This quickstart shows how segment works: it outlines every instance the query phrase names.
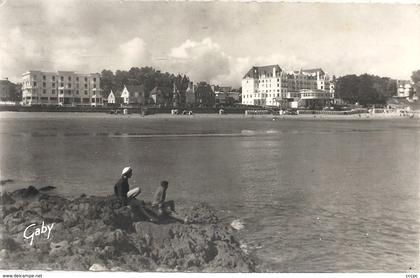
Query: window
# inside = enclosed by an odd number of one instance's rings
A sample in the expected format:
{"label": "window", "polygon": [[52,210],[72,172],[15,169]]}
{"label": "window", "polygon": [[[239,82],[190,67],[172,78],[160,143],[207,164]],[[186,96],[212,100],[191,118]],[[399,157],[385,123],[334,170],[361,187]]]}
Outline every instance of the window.
{"label": "window", "polygon": [[71,76],[69,76],[68,79],[68,81],[71,81]]}
{"label": "window", "polygon": [[52,87],[55,87],[55,83],[52,83]]}
{"label": "window", "polygon": [[59,90],[60,94],[63,94],[63,90]]}
{"label": "window", "polygon": [[52,81],[55,81],[55,76],[52,76]]}
{"label": "window", "polygon": [[86,95],[88,94],[86,89],[84,92],[85,96]]}
{"label": "window", "polygon": [[55,94],[55,90],[54,89],[50,92],[53,94]]}
{"label": "window", "polygon": [[79,90],[76,90],[76,94],[79,95]]}
{"label": "window", "polygon": [[63,81],[64,79],[63,75],[62,77],[61,75],[60,80]]}
{"label": "window", "polygon": [[43,89],[43,94],[46,94],[46,89]]}
{"label": "window", "polygon": [[46,82],[43,82],[43,86],[45,89],[46,86]]}
{"label": "window", "polygon": [[79,77],[76,77],[76,81],[79,81]]}
{"label": "window", "polygon": [[46,80],[46,76],[44,74],[43,79],[44,80]]}
{"label": "window", "polygon": [[95,85],[94,83],[93,88],[96,88],[96,84]]}
{"label": "window", "polygon": [[96,82],[96,78],[93,78],[93,81]]}
{"label": "window", "polygon": [[68,83],[68,88],[71,88],[71,83]]}
{"label": "window", "polygon": [[33,82],[33,83],[34,88],[37,84],[36,82]]}
{"label": "window", "polygon": [[86,78],[85,76],[84,81],[87,82],[87,77]]}
{"label": "window", "polygon": [[86,83],[84,87],[85,87],[86,90],[87,88],[87,84]]}
{"label": "window", "polygon": [[64,83],[60,83],[60,87],[64,87]]}

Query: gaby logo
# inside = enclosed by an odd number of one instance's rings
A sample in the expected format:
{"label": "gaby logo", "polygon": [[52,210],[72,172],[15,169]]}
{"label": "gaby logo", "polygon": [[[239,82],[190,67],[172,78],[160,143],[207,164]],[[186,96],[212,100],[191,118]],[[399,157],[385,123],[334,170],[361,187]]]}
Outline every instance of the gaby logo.
{"label": "gaby logo", "polygon": [[48,232],[47,237],[49,240],[51,231],[54,225],[54,223],[53,223],[49,225],[44,225],[44,221],[43,220],[41,227],[37,228],[35,223],[31,224],[24,230],[23,237],[26,239],[30,239],[30,245],[32,245],[35,237]]}

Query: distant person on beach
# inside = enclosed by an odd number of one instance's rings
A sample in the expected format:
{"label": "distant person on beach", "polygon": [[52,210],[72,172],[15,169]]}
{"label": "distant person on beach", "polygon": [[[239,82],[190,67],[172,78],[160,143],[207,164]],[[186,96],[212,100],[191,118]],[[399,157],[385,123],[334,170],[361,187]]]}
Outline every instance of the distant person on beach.
{"label": "distant person on beach", "polygon": [[128,179],[132,177],[132,169],[129,167],[125,167],[122,171],[122,175],[114,187],[114,192],[117,197],[123,206],[129,205],[132,207],[142,215],[152,222],[156,222],[158,220],[148,213],[144,208],[144,202],[136,199],[135,197],[139,195],[141,191],[139,187],[133,188],[135,189],[129,190]]}
{"label": "distant person on beach", "polygon": [[160,185],[157,189],[154,195],[152,202],[152,207],[155,213],[160,217],[168,217],[173,219],[182,223],[187,223],[188,221],[187,219],[183,219],[177,215],[176,216],[174,200],[166,201],[166,194],[168,187],[169,183],[165,180],[166,181],[162,181]]}

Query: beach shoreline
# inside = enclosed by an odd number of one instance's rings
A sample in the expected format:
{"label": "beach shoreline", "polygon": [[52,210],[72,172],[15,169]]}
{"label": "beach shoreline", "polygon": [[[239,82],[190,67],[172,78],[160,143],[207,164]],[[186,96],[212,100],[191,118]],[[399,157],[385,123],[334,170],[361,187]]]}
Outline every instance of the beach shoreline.
{"label": "beach shoreline", "polygon": [[[67,117],[70,115],[87,116],[90,118],[117,118],[121,119],[128,118],[132,119],[136,118],[144,120],[157,119],[201,119],[205,118],[220,119],[261,119],[284,120],[401,120],[405,119],[407,120],[420,119],[420,111],[414,111],[408,116],[403,116],[398,113],[382,113],[370,114],[364,113],[360,114],[344,115],[316,114],[283,115],[270,114],[262,115],[229,114],[201,113],[190,115],[173,115],[166,113],[160,113],[147,115],[143,116],[139,114],[130,114],[126,115],[118,114],[117,115],[100,112],[59,112],[61,113],[53,112],[26,112],[0,111],[0,120],[9,118],[11,116],[13,117],[18,114],[22,118],[43,118],[47,115],[51,116],[51,118],[58,118]],[[410,118],[411,114],[414,117]]]}

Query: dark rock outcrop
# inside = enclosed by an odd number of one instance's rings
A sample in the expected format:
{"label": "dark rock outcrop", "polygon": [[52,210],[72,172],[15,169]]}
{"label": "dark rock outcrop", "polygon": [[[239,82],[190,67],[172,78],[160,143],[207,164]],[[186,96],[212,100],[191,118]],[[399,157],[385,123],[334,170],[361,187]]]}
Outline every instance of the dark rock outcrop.
{"label": "dark rock outcrop", "polygon": [[[255,262],[242,251],[238,242],[232,235],[232,230],[227,226],[220,223],[213,209],[205,204],[197,204],[190,207],[179,207],[176,212],[181,216],[189,219],[192,224],[183,224],[173,221],[163,221],[157,224],[144,221],[129,207],[122,207],[113,196],[106,197],[82,196],[72,200],[57,196],[45,194],[33,187],[16,191],[11,194],[5,193],[1,197],[3,210],[0,249],[1,258],[0,269],[90,270],[95,271],[186,271],[209,272],[255,272]],[[49,239],[46,232],[35,235],[31,246],[30,239],[23,238],[23,231],[32,223],[37,224],[31,228],[32,233],[38,228],[54,223]]]}

